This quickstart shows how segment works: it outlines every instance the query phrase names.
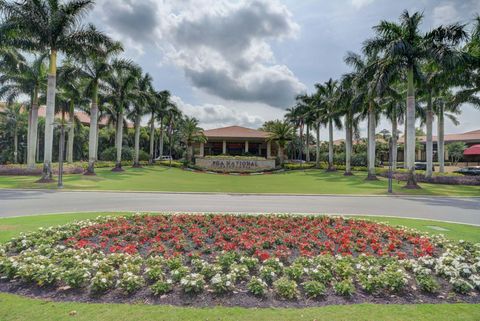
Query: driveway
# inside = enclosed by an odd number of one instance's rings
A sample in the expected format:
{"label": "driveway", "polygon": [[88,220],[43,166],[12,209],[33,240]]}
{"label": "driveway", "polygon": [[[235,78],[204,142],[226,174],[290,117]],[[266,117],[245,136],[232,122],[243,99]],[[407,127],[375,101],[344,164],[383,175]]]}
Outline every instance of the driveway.
{"label": "driveway", "polygon": [[190,193],[156,193],[122,192],[87,192],[35,190],[0,190],[0,217],[19,216],[38,214],[95,211],[161,211],[260,213],[309,213],[332,214],[357,214],[429,219],[480,225],[480,197],[472,197],[460,198],[456,197],[380,196],[274,195],[265,195]]}

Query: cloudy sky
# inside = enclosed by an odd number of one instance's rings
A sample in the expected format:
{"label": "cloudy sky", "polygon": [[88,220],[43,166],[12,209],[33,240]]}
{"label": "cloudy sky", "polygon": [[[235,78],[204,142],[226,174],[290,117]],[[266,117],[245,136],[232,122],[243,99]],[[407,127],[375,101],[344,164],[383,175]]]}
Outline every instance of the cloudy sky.
{"label": "cloudy sky", "polygon": [[[153,76],[156,88],[160,90],[167,89],[171,91],[177,104],[186,114],[197,117],[205,129],[236,124],[255,128],[260,126],[264,121],[283,117],[285,109],[293,105],[293,98],[297,93],[311,92],[315,83],[327,81],[330,77],[337,78],[349,70],[343,61],[346,51],[360,51],[363,41],[372,35],[372,27],[382,19],[396,20],[403,10],[423,11],[426,17],[423,26],[425,31],[437,25],[458,21],[469,23],[476,12],[480,14],[480,0],[405,0],[401,1],[379,0],[219,0],[97,0],[97,4],[89,19],[114,38],[123,42],[126,50],[125,56],[134,60]],[[480,128],[480,112],[466,106],[461,117],[462,126],[456,127],[447,123],[446,133],[462,132]],[[378,130],[390,127],[387,122],[381,121]],[[343,132],[336,132],[335,137],[343,137]]]}

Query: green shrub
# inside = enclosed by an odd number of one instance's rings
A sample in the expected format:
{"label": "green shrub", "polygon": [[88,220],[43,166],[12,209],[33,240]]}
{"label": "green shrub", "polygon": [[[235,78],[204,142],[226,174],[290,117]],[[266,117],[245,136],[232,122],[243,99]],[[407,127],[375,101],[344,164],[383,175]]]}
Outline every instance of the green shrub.
{"label": "green shrub", "polygon": [[133,274],[134,273],[128,272],[123,274],[118,283],[118,287],[124,291],[125,293],[130,294],[136,291],[142,287],[144,286],[144,280],[141,276]]}
{"label": "green shrub", "polygon": [[224,274],[218,273],[212,277],[210,283],[212,288],[215,293],[223,293],[233,291],[235,287],[235,281],[236,283],[235,277],[231,274]]}
{"label": "green shrub", "polygon": [[183,267],[183,266],[171,271],[171,275],[172,279],[176,282],[178,282],[189,273],[189,269],[187,267]]}
{"label": "green shrub", "polygon": [[201,274],[195,273],[191,273],[193,274],[188,275],[181,279],[180,284],[182,288],[185,293],[198,293],[202,291],[205,285],[205,281],[203,276]]}
{"label": "green shrub", "polygon": [[172,286],[172,280],[168,280],[164,281],[160,280],[153,284],[150,288],[153,294],[156,295],[156,296],[165,294],[172,291],[173,287]]}
{"label": "green shrub", "polygon": [[352,280],[350,279],[345,279],[343,280],[335,283],[334,286],[334,290],[336,294],[344,296],[350,296],[354,294],[355,292],[355,287]]}
{"label": "green shrub", "polygon": [[98,271],[96,274],[92,279],[91,284],[91,290],[96,293],[101,293],[106,291],[114,287],[115,283],[115,274],[112,272],[106,273]]}
{"label": "green shrub", "polygon": [[274,282],[274,290],[277,295],[283,298],[290,300],[298,298],[299,294],[297,283],[295,281],[291,280],[286,277],[283,277]]}
{"label": "green shrub", "polygon": [[251,279],[247,285],[247,287],[250,293],[254,294],[256,296],[263,296],[267,290],[268,286],[263,280],[255,276],[251,278]]}
{"label": "green shrub", "polygon": [[325,285],[320,282],[316,281],[308,281],[302,284],[305,292],[308,297],[313,298],[317,298],[317,297],[325,295],[326,291],[326,289]]}
{"label": "green shrub", "polygon": [[288,277],[293,280],[298,281],[300,280],[304,272],[304,270],[303,266],[294,264],[290,266],[285,268],[284,270],[284,274]]}
{"label": "green shrub", "polygon": [[384,272],[380,276],[386,288],[393,292],[399,292],[404,289],[408,282],[406,274],[399,266],[395,265],[390,265],[386,267]]}
{"label": "green shrub", "polygon": [[461,294],[466,294],[470,292],[470,291],[474,289],[474,286],[467,281],[461,278],[455,278],[450,281],[450,282],[452,285],[454,291]]}
{"label": "green shrub", "polygon": [[[102,161],[116,161],[116,154],[117,152],[116,147],[109,147],[101,152],[99,159]],[[131,148],[127,147],[123,147],[122,150],[122,160],[129,161],[133,161],[134,155],[134,150]]]}
{"label": "green shrub", "polygon": [[421,274],[416,276],[416,281],[420,289],[425,292],[429,293],[433,293],[437,292],[439,288],[439,284],[438,283],[434,277],[430,275]]}

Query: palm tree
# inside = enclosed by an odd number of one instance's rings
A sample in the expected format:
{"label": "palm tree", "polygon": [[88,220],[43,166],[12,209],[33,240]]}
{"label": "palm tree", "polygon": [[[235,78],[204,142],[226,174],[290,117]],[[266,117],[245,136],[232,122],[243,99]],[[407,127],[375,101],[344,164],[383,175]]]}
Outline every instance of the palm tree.
{"label": "palm tree", "polygon": [[105,79],[106,91],[105,99],[111,107],[116,119],[116,145],[117,153],[115,166],[112,171],[123,171],[121,163],[122,157],[123,134],[124,120],[124,116],[135,99],[134,87],[138,78],[140,77],[141,71],[139,67],[128,61],[122,60],[117,60],[113,62],[113,72]]}
{"label": "palm tree", "polygon": [[391,142],[392,154],[391,158],[392,160],[392,168],[394,171],[397,169],[398,141],[399,132],[398,128],[398,124],[403,122],[405,110],[405,104],[402,98],[402,93],[398,91],[391,87],[388,95],[382,99],[382,103],[384,107],[384,112],[386,117],[391,123],[391,134],[392,144]]}
{"label": "palm tree", "polygon": [[67,126],[68,130],[67,155],[66,159],[68,163],[73,163],[74,135],[75,137],[75,107],[87,104],[88,101],[83,96],[85,85],[84,79],[79,77],[80,71],[77,67],[73,65],[71,61],[66,61],[65,65],[59,69],[58,76],[59,81],[58,84],[59,89],[57,94],[61,95],[61,99],[56,102],[61,102],[65,105],[60,106],[60,110],[62,113],[62,119],[64,119],[64,113],[68,113],[68,122]]}
{"label": "palm tree", "polygon": [[198,120],[195,118],[186,116],[181,124],[181,130],[180,128],[182,140],[186,146],[187,149],[186,154],[186,159],[188,163],[191,163],[193,158],[193,143],[206,143],[207,139],[203,132],[203,129],[198,126]]}
{"label": "palm tree", "polygon": [[338,92],[338,81],[330,79],[322,85],[320,84],[315,84],[315,88],[317,89],[317,95],[322,98],[323,102],[321,105],[321,112],[323,120],[328,124],[329,134],[329,154],[328,167],[327,171],[336,171],[334,164],[334,156],[333,133],[333,128],[334,124],[337,129],[341,129],[342,125],[341,118],[341,110],[338,105],[338,101],[339,97]]}
{"label": "palm tree", "polygon": [[360,118],[358,115],[360,113],[362,105],[354,99],[355,97],[355,89],[354,82],[356,75],[355,73],[350,73],[342,76],[342,78],[339,87],[339,97],[338,101],[341,112],[344,116],[345,132],[346,132],[345,139],[345,169],[344,176],[352,176],[353,174],[351,164],[351,158],[353,150],[353,134],[355,130],[358,130],[358,125]]}
{"label": "palm tree", "polygon": [[376,160],[376,139],[375,133],[377,121],[381,109],[378,103],[378,94],[376,89],[377,85],[378,77],[376,74],[378,59],[376,55],[367,55],[363,57],[350,51],[345,59],[346,63],[354,68],[354,77],[353,82],[355,89],[354,104],[357,106],[361,106],[362,114],[359,116],[362,118],[367,117],[368,128],[367,132],[368,140],[368,148],[367,153],[368,157],[368,169],[367,180],[377,180],[375,168]]}
{"label": "palm tree", "polygon": [[144,76],[137,80],[135,91],[135,98],[133,102],[133,107],[129,113],[128,117],[134,121],[135,139],[134,145],[135,147],[135,155],[134,160],[133,167],[140,167],[139,159],[140,145],[140,124],[142,116],[146,114],[146,106],[152,103],[152,98],[151,94],[152,90],[152,78],[147,72]]}
{"label": "palm tree", "polygon": [[28,122],[27,147],[27,166],[31,168],[35,167],[37,134],[38,126],[38,119],[39,97],[44,88],[44,80],[47,75],[47,69],[45,62],[47,55],[34,55],[30,63],[26,58],[16,51],[10,51],[10,59],[5,59],[1,65],[0,69],[2,73],[0,77],[0,85],[3,85],[0,89],[0,98],[5,97],[8,102],[12,102],[21,95],[25,94],[30,96],[30,104]]}
{"label": "palm tree", "polygon": [[16,103],[12,104],[8,104],[5,110],[0,111],[0,120],[12,134],[13,142],[13,163],[18,163],[18,157],[19,135],[18,131],[25,125],[25,115],[23,111],[23,105]]}
{"label": "palm tree", "polygon": [[172,154],[174,143],[174,132],[178,122],[183,119],[182,118],[182,113],[173,103],[171,107],[171,108],[168,109],[165,118],[165,122],[167,125],[167,129],[169,144],[169,150],[170,162],[172,159]]}
{"label": "palm tree", "polygon": [[84,27],[80,25],[81,17],[94,7],[94,0],[71,0],[63,3],[58,0],[25,0],[21,2],[8,2],[4,1],[0,3],[0,9],[7,17],[0,28],[6,36],[6,43],[22,49],[33,50],[50,53],[50,62],[48,74],[47,100],[45,130],[44,159],[44,167],[41,182],[50,182],[52,178],[52,156],[56,81],[57,67],[57,53],[73,54],[84,51],[89,52],[94,52],[100,43],[110,43],[110,39],[98,31],[91,25]]}
{"label": "palm tree", "polygon": [[112,62],[113,58],[123,51],[122,45],[118,42],[113,43],[107,43],[99,45],[96,52],[89,52],[82,54],[78,58],[80,67],[82,71],[81,76],[86,82],[86,93],[91,99],[91,106],[87,111],[90,116],[89,145],[89,163],[85,175],[95,175],[95,171],[94,169],[97,158],[98,142],[98,122],[100,118],[99,115],[99,86],[111,73],[113,69]]}
{"label": "palm tree", "polygon": [[294,138],[294,129],[292,125],[287,121],[276,121],[270,128],[268,135],[268,141],[273,141],[277,143],[278,149],[278,155],[280,166],[282,166],[284,161],[284,151],[286,144]]}
{"label": "palm tree", "polygon": [[150,123],[150,157],[149,161],[152,165],[155,161],[155,151],[154,147],[155,137],[155,121],[158,120],[160,124],[160,140],[159,144],[160,156],[161,158],[163,155],[163,133],[164,119],[166,115],[167,109],[171,106],[170,99],[170,95],[171,95],[169,91],[162,91],[156,92],[152,90],[152,94],[153,98],[151,104],[147,106],[148,110],[151,114]]}
{"label": "palm tree", "polygon": [[[455,45],[465,38],[466,34],[461,25],[456,24],[445,27],[441,26],[424,35],[420,34],[420,24],[423,19],[423,14],[417,12],[411,15],[405,10],[400,17],[400,23],[382,21],[374,29],[376,33],[375,38],[365,41],[365,51],[370,54],[382,53],[380,73],[389,78],[393,69],[406,73],[407,83],[407,99],[406,120],[407,124],[406,139],[406,159],[409,175],[406,187],[411,188],[418,188],[415,175],[415,81],[421,74],[421,65],[426,59],[437,61],[448,51],[450,44]],[[380,81],[380,85],[389,81]]]}

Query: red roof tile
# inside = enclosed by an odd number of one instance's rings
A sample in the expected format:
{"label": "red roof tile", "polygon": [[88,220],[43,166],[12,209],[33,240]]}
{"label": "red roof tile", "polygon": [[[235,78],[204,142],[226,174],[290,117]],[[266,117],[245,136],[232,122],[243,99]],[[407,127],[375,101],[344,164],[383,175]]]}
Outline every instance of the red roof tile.
{"label": "red roof tile", "polygon": [[228,127],[214,129],[206,130],[205,129],[204,133],[207,138],[257,138],[264,139],[268,137],[268,133],[263,131],[248,128],[239,126],[230,126]]}

